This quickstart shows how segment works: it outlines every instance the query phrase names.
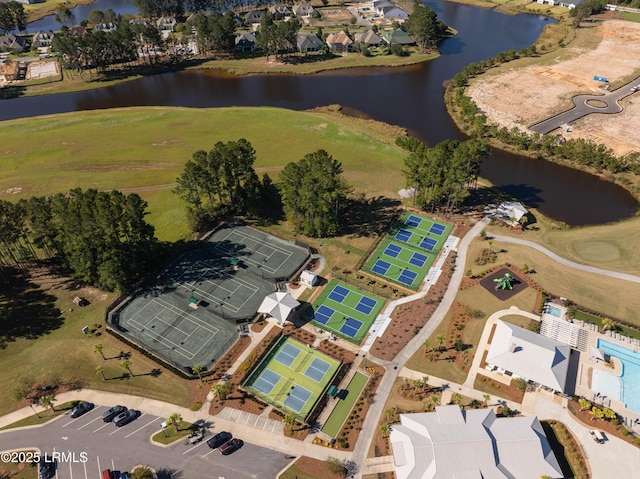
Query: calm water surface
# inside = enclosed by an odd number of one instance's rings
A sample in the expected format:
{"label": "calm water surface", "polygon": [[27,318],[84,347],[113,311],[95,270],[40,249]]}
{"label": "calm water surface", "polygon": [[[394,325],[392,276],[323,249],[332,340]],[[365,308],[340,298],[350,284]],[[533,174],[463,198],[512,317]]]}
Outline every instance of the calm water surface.
{"label": "calm water surface", "polygon": [[[415,135],[431,145],[448,138],[466,139],[447,115],[443,99],[444,83],[469,63],[481,60],[511,48],[518,50],[533,43],[549,20],[537,15],[511,16],[492,11],[451,3],[438,2],[427,4],[435,9],[442,20],[458,30],[459,35],[442,43],[441,57],[431,62],[406,68],[375,68],[351,69],[308,76],[286,75],[263,75],[233,77],[217,71],[194,71],[164,74],[92,91],[8,100],[0,103],[0,120],[64,112],[131,106],[161,105],[194,107],[257,106],[266,105],[301,110],[323,105],[340,103],[351,112],[408,128]],[[622,188],[591,175],[540,160],[535,160],[495,150],[482,167],[481,175],[531,206],[537,207],[544,214],[572,225],[597,224],[632,216],[637,208],[637,201]]]}

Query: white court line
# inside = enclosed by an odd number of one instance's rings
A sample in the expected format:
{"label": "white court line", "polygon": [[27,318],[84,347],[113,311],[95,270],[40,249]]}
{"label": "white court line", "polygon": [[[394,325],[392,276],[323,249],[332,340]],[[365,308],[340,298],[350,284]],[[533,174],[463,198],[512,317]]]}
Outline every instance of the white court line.
{"label": "white court line", "polygon": [[[127,438],[141,430],[145,428],[154,422],[160,419],[161,418],[156,418],[154,419],[148,423],[125,436],[125,438]],[[141,415],[140,417],[142,417]]]}
{"label": "white court line", "polygon": [[220,330],[218,328],[209,326],[204,322],[199,320],[189,312],[185,312],[174,305],[160,298],[155,298],[151,301],[155,301],[162,306],[163,306],[168,310],[173,310],[174,313],[181,315],[182,319],[185,319],[192,323],[196,326],[200,328],[204,329],[214,334]]}
{"label": "white court line", "polygon": [[[142,314],[145,310],[145,309],[154,304],[156,304],[153,299],[144,304],[144,306],[137,311],[131,316],[131,320],[134,321],[138,322],[137,317]],[[153,317],[147,321],[147,323],[142,325],[145,326],[154,319],[159,313],[156,313],[152,316],[152,315],[148,314],[145,314],[145,317]],[[142,324],[142,322],[138,323]]]}
{"label": "white court line", "polygon": [[[228,239],[233,235],[241,236],[242,240],[234,242],[239,242],[249,246],[246,240],[248,238],[253,242],[258,244],[258,248],[251,248],[251,255],[258,254],[264,257],[268,260],[277,252],[286,256],[286,260],[285,258],[276,269],[272,268],[268,266],[264,265],[264,261],[259,261],[255,260],[250,257],[243,257],[243,261],[252,264],[256,266],[259,265],[269,273],[273,274],[282,267],[285,263],[289,261],[293,253],[282,248],[273,245],[266,238],[259,241],[249,235],[236,231],[232,231],[213,248],[228,253],[232,253],[232,248],[226,248],[220,245],[221,242]],[[268,255],[257,250],[261,248],[267,248],[273,251]]]}

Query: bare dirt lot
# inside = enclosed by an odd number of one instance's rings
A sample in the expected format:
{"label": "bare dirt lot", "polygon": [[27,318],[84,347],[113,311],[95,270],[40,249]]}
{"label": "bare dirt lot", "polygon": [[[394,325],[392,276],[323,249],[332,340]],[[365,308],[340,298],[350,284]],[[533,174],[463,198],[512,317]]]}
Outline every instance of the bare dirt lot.
{"label": "bare dirt lot", "polygon": [[[600,93],[604,84],[593,80],[594,75],[605,76],[613,89],[640,76],[640,24],[619,20],[598,20],[579,29],[576,40],[568,46],[549,55],[534,59],[523,59],[479,77],[466,91],[492,123],[510,128],[515,127],[526,130],[529,125],[571,108],[570,97],[580,93]],[[606,145],[620,156],[640,149],[640,92],[622,101],[624,112],[613,115],[590,115],[576,122],[565,136],[569,138],[585,137]]]}

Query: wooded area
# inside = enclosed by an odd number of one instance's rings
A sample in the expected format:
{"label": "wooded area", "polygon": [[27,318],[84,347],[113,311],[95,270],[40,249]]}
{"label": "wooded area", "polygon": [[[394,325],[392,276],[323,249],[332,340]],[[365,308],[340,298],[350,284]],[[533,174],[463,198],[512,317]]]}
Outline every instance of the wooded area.
{"label": "wooded area", "polygon": [[100,192],[94,189],[85,190],[75,189],[66,194],[61,193],[48,197],[35,197],[15,203],[0,200],[0,274],[6,278],[10,276],[12,268],[24,269],[33,261],[46,258],[56,258],[72,271],[77,279],[108,291],[121,291],[146,272],[157,249],[153,226],[145,222],[147,203],[136,194],[124,195],[118,191]]}

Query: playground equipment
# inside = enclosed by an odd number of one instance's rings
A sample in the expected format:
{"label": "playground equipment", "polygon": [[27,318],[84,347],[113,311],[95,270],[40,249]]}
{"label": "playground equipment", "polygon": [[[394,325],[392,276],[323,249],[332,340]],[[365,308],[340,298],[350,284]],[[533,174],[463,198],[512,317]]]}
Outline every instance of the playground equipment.
{"label": "playground equipment", "polygon": [[515,279],[511,273],[506,273],[503,277],[499,278],[495,278],[493,281],[496,283],[495,290],[503,289],[503,290],[507,289],[512,290],[513,288],[513,283]]}

